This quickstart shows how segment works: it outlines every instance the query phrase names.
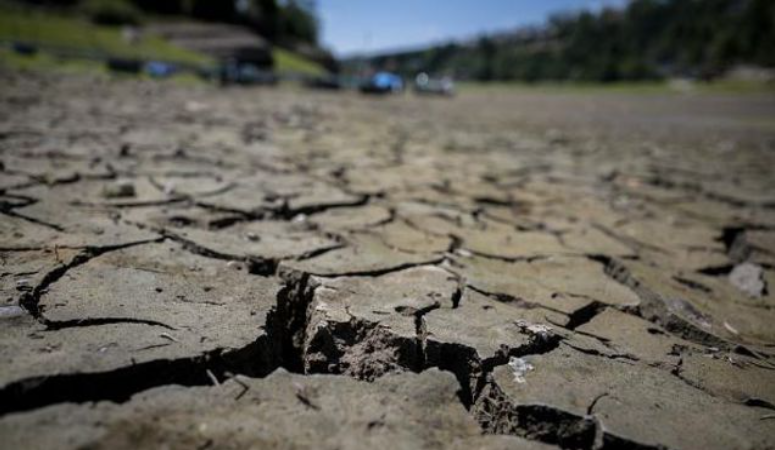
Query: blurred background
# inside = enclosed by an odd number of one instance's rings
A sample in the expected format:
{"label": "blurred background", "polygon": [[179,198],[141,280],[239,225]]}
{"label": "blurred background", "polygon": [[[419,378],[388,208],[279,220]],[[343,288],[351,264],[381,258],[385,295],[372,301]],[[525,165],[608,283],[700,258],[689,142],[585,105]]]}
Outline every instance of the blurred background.
{"label": "blurred background", "polygon": [[672,86],[681,89],[699,85],[739,89],[772,89],[775,70],[775,2],[768,0],[564,0],[533,1],[491,0],[424,1],[284,0],[0,0],[0,65],[16,68],[50,71],[103,71],[141,77],[198,80],[228,84],[274,84],[283,80],[300,81],[311,87],[333,89],[354,88],[373,93],[396,93],[412,86],[418,93],[451,94],[457,86],[491,83],[631,84]]}

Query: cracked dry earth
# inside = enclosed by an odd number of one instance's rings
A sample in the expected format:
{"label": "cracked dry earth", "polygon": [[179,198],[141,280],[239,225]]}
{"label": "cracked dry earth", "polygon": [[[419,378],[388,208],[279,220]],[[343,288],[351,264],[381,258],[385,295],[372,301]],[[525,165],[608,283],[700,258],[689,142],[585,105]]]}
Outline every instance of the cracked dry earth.
{"label": "cracked dry earth", "polygon": [[[775,449],[775,195],[773,136],[733,121],[634,121],[623,113],[620,130],[572,98],[518,101],[471,94],[453,100],[377,99],[284,90],[230,90],[72,77],[57,78],[3,72],[1,94],[0,345],[0,448],[181,448],[726,449]],[[618,102],[637,104],[647,99],[606,97],[598,101],[611,112]],[[680,101],[691,116],[703,98]],[[674,138],[649,140],[641,128]],[[573,124],[560,133],[552,120]]]}

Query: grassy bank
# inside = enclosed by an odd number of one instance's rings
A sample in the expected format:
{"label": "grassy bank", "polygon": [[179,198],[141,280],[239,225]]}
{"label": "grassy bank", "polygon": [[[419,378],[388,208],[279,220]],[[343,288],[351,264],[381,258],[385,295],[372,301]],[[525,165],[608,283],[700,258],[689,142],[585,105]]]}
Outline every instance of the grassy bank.
{"label": "grassy bank", "polygon": [[17,40],[47,46],[64,47],[103,53],[118,57],[149,59],[157,59],[196,64],[207,64],[212,62],[208,57],[174,46],[155,36],[143,36],[134,44],[127,43],[122,37],[120,28],[94,25],[83,19],[75,17],[58,16],[36,12],[0,9],[0,40],[9,41]]}
{"label": "grassy bank", "polygon": [[273,56],[276,70],[281,73],[289,73],[287,72],[316,76],[324,75],[327,71],[319,64],[286,50],[278,48],[273,48]]}

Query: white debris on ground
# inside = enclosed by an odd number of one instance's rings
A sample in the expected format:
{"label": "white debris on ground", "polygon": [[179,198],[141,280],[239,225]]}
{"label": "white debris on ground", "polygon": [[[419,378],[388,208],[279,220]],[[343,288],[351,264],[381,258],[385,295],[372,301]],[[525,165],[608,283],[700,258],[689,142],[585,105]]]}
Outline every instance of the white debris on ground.
{"label": "white debris on ground", "polygon": [[750,297],[761,297],[764,293],[766,288],[762,268],[758,265],[750,263],[737,264],[730,273],[729,278],[730,283]]}
{"label": "white debris on ground", "polygon": [[511,357],[509,361],[508,365],[512,370],[514,374],[514,381],[517,383],[525,383],[525,375],[531,371],[535,368],[525,359],[517,357]]}

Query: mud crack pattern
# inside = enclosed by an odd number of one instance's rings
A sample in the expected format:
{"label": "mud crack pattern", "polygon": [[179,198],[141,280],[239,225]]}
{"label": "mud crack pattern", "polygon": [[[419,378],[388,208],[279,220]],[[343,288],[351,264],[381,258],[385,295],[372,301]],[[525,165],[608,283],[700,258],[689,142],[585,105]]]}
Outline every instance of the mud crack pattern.
{"label": "mud crack pattern", "polygon": [[623,132],[611,132],[590,118],[558,132],[545,112],[576,99],[540,100],[534,121],[510,119],[505,100],[470,94],[454,100],[368,99],[280,90],[222,90],[140,82],[2,73],[0,132],[0,264],[0,448],[220,448],[689,449],[775,449],[775,194],[773,135],[720,124],[714,136],[687,125],[654,123],[651,135],[621,119]]}

